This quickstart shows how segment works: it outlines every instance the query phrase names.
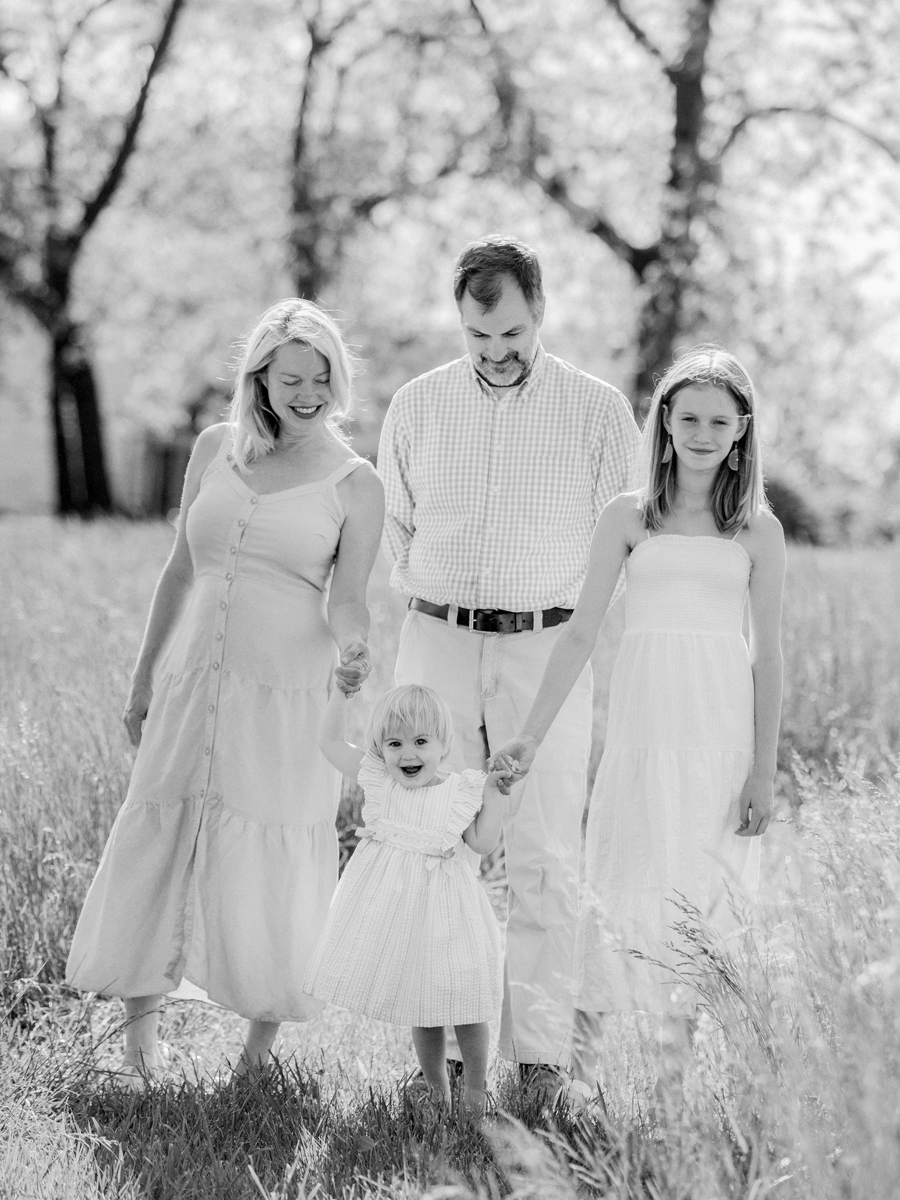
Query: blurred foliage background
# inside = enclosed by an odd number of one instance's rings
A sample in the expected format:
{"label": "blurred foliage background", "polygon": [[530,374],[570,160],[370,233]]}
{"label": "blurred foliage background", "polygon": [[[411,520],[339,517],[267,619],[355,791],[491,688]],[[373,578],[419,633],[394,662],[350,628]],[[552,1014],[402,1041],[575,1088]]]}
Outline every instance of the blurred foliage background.
{"label": "blurred foliage background", "polygon": [[193,431],[225,410],[236,343],[267,304],[288,293],[314,297],[338,313],[363,362],[354,437],[360,452],[373,454],[385,406],[401,382],[463,352],[450,284],[453,260],[465,241],[495,230],[516,234],[536,247],[544,261],[548,306],[542,337],[546,348],[624,389],[639,414],[654,380],[680,346],[716,339],[743,359],[761,391],[766,462],[774,496],[800,536],[834,542],[891,540],[900,533],[900,205],[900,6],[890,0],[286,0],[4,0],[0,28],[0,511],[165,512]]}

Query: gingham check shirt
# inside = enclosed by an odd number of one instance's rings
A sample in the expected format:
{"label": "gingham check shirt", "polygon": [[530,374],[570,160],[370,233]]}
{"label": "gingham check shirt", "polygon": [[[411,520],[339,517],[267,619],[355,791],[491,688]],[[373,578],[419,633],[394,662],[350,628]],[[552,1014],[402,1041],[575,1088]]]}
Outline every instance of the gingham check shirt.
{"label": "gingham check shirt", "polygon": [[521,611],[557,607],[574,608],[586,571],[592,531],[603,505],[629,487],[639,435],[629,404],[618,390],[545,352],[540,345],[528,380],[512,395],[497,395],[477,376],[468,355],[413,380],[397,391],[384,421],[377,463],[386,491],[385,549],[393,563],[391,584],[402,593],[440,604]]}

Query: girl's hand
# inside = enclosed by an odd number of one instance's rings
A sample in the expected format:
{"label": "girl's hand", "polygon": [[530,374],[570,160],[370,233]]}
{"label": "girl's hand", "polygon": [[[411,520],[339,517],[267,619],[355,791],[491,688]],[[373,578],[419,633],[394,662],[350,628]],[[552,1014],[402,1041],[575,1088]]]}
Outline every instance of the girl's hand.
{"label": "girl's hand", "polygon": [[526,776],[532,764],[539,745],[536,739],[528,735],[519,735],[506,743],[491,756],[488,765],[488,771],[499,771],[512,772],[514,783]]}
{"label": "girl's hand", "polygon": [[335,670],[336,683],[338,688],[347,695],[357,692],[371,671],[371,665],[367,656],[368,645],[361,639],[355,639],[341,649],[339,664]]}
{"label": "girl's hand", "polygon": [[123,715],[123,721],[131,744],[136,747],[140,744],[142,732],[142,724],[146,717],[152,697],[152,687],[149,682],[133,681],[131,687]]}
{"label": "girl's hand", "polygon": [[495,787],[504,796],[509,795],[513,785],[521,776],[517,776],[518,764],[515,760],[504,760],[503,765],[492,766],[488,773],[486,785],[490,787]]}
{"label": "girl's hand", "polygon": [[760,836],[765,833],[770,821],[774,805],[772,780],[760,779],[751,774],[742,790],[740,800],[740,825],[735,832],[738,836],[747,837]]}

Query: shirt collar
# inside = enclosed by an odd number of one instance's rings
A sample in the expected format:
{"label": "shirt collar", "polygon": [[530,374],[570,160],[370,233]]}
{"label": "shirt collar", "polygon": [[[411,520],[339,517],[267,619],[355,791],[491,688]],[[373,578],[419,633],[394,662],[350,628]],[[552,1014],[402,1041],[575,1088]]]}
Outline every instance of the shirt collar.
{"label": "shirt collar", "polygon": [[[542,345],[539,340],[531,369],[527,378],[512,394],[511,398],[524,400],[528,398],[534,388],[538,383],[543,372],[547,356]],[[497,393],[481,377],[476,371],[470,355],[466,355],[472,379],[482,392],[493,399],[497,397]]]}

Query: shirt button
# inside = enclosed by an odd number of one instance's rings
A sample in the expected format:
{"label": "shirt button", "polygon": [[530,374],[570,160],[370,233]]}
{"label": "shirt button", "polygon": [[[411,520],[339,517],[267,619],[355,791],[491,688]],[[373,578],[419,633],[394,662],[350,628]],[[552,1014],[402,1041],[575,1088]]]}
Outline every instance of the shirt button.
{"label": "shirt button", "polygon": [[210,756],[211,750],[210,746],[206,746],[204,752],[206,756]]}
{"label": "shirt button", "polygon": [[231,581],[234,577],[232,572],[228,572],[225,576],[226,580]]}
{"label": "shirt button", "polygon": [[223,610],[227,610],[227,604],[225,601],[221,601],[220,604],[220,608]]}
{"label": "shirt button", "polygon": [[493,494],[497,494],[501,491],[500,486],[493,486],[491,490]]}
{"label": "shirt button", "polygon": [[219,671],[219,665],[221,665],[217,662],[213,662],[212,665],[212,669],[217,671],[218,669]]}
{"label": "shirt button", "polygon": [[230,546],[230,553],[232,554],[236,554],[237,552],[237,548],[236,546],[232,546],[231,548]]}
{"label": "shirt button", "polygon": [[208,711],[211,713],[215,712],[215,706],[211,703],[208,707]]}
{"label": "shirt button", "polygon": [[243,527],[246,525],[246,521],[244,519],[240,519],[238,522],[239,527]]}
{"label": "shirt button", "polygon": [[258,498],[257,497],[253,497],[252,499],[251,497],[251,504],[255,506],[258,502]]}
{"label": "shirt button", "polygon": [[217,640],[221,641],[223,638],[223,634],[221,631],[216,633],[216,640]]}
{"label": "shirt button", "polygon": [[199,794],[199,795],[202,799],[205,795],[205,788],[201,788]]}

